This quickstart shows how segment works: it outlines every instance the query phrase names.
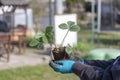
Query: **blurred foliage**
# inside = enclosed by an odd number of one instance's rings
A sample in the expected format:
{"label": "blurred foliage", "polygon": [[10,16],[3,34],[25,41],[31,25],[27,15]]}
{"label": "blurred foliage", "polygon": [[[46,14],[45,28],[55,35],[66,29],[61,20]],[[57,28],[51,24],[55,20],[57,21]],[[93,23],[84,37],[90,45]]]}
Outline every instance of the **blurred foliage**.
{"label": "blurred foliage", "polygon": [[73,52],[74,54],[72,55],[76,55],[80,57],[81,58],[88,58],[89,53],[91,49],[90,45],[91,47],[91,45],[87,43],[82,42],[78,42],[77,44],[73,46]]}
{"label": "blurred foliage", "polygon": [[[91,12],[92,11],[91,8],[92,4],[91,6],[91,2],[86,2],[85,1],[84,6],[86,12]],[[95,12],[97,12],[97,5],[95,5]]]}
{"label": "blurred foliage", "polygon": [[77,5],[75,4],[83,3],[86,1],[84,0],[66,0],[67,10],[68,13],[74,12],[72,10],[74,9],[71,9]]}
{"label": "blurred foliage", "polygon": [[[119,32],[115,32],[111,33],[110,32],[106,32],[104,33],[99,33],[101,34],[94,33],[94,44],[92,44],[96,46],[96,48],[100,47],[99,48],[101,47],[106,48],[112,48],[110,47],[116,48],[120,48],[120,36],[119,38],[120,34]],[[86,28],[81,28],[81,30],[78,34],[78,42],[85,43],[86,43],[90,45],[91,45],[91,40],[92,36],[91,38],[92,34],[92,30],[89,28],[90,29]],[[92,46],[91,47],[92,49]]]}
{"label": "blurred foliage", "polygon": [[66,5],[67,9],[66,7],[66,13],[76,13],[77,15],[77,19],[79,25],[80,23],[80,21],[85,19],[86,13],[85,15],[85,10],[84,6],[85,0],[66,0]]}
{"label": "blurred foliage", "polygon": [[34,37],[29,41],[29,45],[30,47],[34,47],[43,48],[44,46],[44,44],[52,44],[54,40],[54,38],[53,27],[51,26],[47,26],[44,32],[40,31],[36,33],[35,37]]}
{"label": "blurred foliage", "polygon": [[90,44],[82,42],[78,42],[75,46],[74,44],[74,48],[73,46],[74,50],[80,50],[80,52],[85,53],[89,53],[90,49]]}

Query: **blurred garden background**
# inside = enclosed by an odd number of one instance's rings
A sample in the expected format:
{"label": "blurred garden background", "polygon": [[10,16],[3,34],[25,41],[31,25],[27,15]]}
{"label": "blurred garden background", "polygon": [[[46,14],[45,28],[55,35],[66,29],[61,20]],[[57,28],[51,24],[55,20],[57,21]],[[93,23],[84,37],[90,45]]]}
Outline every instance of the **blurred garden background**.
{"label": "blurred garden background", "polygon": [[[55,72],[50,68],[48,64],[51,56],[50,53],[50,45],[41,43],[37,46],[32,47],[29,45],[33,38],[35,38],[35,35],[40,32],[45,32],[46,25],[47,26],[53,26],[54,40],[51,44],[57,43],[57,38],[62,34],[59,34],[59,30],[56,29],[57,25],[63,21],[64,22],[68,20],[73,21],[80,26],[80,31],[75,34],[70,35],[70,36],[74,36],[75,40],[74,39],[73,42],[77,43],[72,45],[74,51],[74,55],[75,55],[81,58],[90,59],[108,60],[109,59],[115,58],[120,55],[120,5],[120,1],[118,0],[0,0],[0,80],[79,80],[79,78],[73,74],[65,74],[65,75]],[[69,42],[72,41],[72,38],[70,38]]]}

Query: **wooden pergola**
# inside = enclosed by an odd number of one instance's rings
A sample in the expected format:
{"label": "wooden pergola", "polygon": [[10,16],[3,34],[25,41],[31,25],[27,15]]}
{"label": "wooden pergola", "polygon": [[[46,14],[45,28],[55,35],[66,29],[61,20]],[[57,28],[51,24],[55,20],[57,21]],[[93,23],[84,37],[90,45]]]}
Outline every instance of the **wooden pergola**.
{"label": "wooden pergola", "polygon": [[[9,15],[13,15],[13,19],[12,17],[13,21],[13,22],[11,26],[14,26],[15,22],[14,24],[14,13],[17,8],[19,8],[24,9],[26,18],[26,27],[27,25],[27,21],[28,23],[27,16],[27,9],[29,2],[28,0],[0,0],[0,8],[2,9],[3,15],[3,20],[5,20],[4,16]],[[7,6],[7,9],[4,8]]]}
{"label": "wooden pergola", "polygon": [[[21,49],[25,50],[26,43],[24,39],[22,38],[26,38],[25,34],[27,33],[25,32],[27,28],[28,24],[27,26],[28,22],[28,19],[27,21],[28,17],[27,14],[27,10],[29,2],[28,0],[0,0],[0,7],[2,11],[3,15],[2,13],[3,18],[3,22],[4,20],[7,24],[8,22],[5,17],[8,15],[12,16],[11,21],[11,25],[9,26],[11,30],[10,35],[11,36],[9,42],[10,43],[13,45],[15,45],[17,44],[19,48],[19,53],[21,53]],[[17,31],[16,33],[15,23],[15,19],[14,21],[15,15],[15,10],[18,8],[23,9],[25,13],[25,20],[26,18],[24,27],[26,27],[25,30],[23,28],[21,33],[19,32],[20,33],[19,35]],[[19,38],[16,40],[12,37],[16,36]],[[0,34],[2,37],[4,35],[5,37],[6,33],[3,34]],[[7,6],[7,10],[6,8]],[[4,41],[3,39],[2,41]],[[15,41],[15,44],[14,43]]]}

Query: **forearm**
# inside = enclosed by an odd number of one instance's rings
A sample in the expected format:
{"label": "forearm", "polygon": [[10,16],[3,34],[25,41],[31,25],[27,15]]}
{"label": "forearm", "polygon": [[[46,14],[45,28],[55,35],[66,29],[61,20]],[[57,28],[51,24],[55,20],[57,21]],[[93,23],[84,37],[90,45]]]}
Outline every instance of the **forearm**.
{"label": "forearm", "polygon": [[116,60],[112,59],[107,61],[105,60],[84,60],[84,63],[88,65],[93,66],[99,67],[103,69],[105,69],[115,61]]}
{"label": "forearm", "polygon": [[75,62],[72,68],[73,73],[74,73],[78,76],[83,80],[101,80],[104,70],[98,67],[86,65],[79,62]]}
{"label": "forearm", "polygon": [[103,69],[106,69],[109,65],[113,64],[115,60],[119,58],[120,58],[120,56],[119,56],[115,59],[105,60],[84,60],[84,63],[88,65],[99,67]]}
{"label": "forearm", "polygon": [[111,64],[115,61],[115,59],[107,60],[89,60],[80,58],[76,56],[71,56],[71,60],[74,60],[75,62],[78,61],[82,63],[87,65],[99,67],[103,69],[105,69]]}

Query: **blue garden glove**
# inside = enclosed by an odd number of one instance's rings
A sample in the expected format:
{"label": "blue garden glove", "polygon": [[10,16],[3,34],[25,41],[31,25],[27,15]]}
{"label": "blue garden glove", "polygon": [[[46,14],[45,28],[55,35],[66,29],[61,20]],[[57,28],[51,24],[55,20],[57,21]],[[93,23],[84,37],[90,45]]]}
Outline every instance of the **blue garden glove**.
{"label": "blue garden glove", "polygon": [[57,61],[54,61],[56,62],[50,61],[49,65],[54,69],[54,71],[62,73],[72,73],[72,67],[75,62],[76,61],[70,60],[61,60]]}

